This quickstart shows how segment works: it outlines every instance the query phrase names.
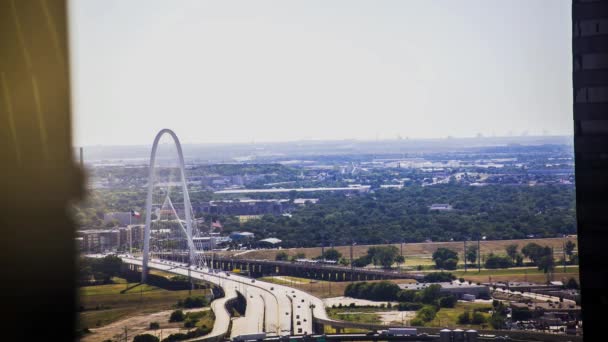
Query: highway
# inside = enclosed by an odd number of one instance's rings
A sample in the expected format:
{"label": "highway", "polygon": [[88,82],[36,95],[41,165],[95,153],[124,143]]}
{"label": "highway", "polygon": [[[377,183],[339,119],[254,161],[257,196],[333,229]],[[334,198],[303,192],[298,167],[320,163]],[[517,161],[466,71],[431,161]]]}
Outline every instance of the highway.
{"label": "highway", "polygon": [[[235,337],[239,335],[265,332],[268,336],[301,335],[313,333],[313,316],[327,320],[327,315],[322,300],[303,291],[280,285],[257,280],[237,274],[191,266],[190,271],[190,276],[195,279],[203,280],[220,286],[225,291],[225,297],[212,302],[211,306],[216,316],[215,324],[209,337],[218,336],[227,333],[230,326],[230,315],[225,307],[226,302],[237,297],[237,293],[241,294],[246,300],[246,311],[244,316],[233,319],[230,336]],[[155,259],[148,262],[150,268],[164,271],[180,275],[188,276],[188,265],[181,263]],[[120,256],[125,263],[141,266],[142,259],[121,255]]]}

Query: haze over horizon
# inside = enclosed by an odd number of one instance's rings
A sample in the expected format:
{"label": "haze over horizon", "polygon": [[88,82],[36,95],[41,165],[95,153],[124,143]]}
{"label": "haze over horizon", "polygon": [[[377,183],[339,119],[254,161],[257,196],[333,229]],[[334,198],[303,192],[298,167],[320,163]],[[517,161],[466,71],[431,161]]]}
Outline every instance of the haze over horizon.
{"label": "haze over horizon", "polygon": [[96,146],[149,145],[157,132],[164,127],[174,129],[184,144],[361,140],[368,141],[402,138],[421,139],[486,136],[549,135],[572,135],[571,22],[569,1],[511,1],[507,3],[491,3],[479,0],[402,2],[394,1],[301,1],[289,2],[269,1],[205,2],[188,0],[132,2],[91,0],[70,2],[71,47],[75,146]]}

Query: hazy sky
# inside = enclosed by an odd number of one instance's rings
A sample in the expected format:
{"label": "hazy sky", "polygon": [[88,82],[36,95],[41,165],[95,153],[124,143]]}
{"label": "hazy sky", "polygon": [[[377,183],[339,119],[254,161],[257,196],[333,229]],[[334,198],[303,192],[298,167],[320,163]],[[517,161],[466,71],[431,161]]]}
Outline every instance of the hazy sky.
{"label": "hazy sky", "polygon": [[391,139],[396,137],[429,138],[452,136],[531,134],[572,134],[571,55],[571,0],[383,1],[325,0],[288,1],[78,0],[70,2],[71,48],[76,145],[150,144],[157,131],[164,127],[173,129],[185,143],[272,141],[311,139]]}

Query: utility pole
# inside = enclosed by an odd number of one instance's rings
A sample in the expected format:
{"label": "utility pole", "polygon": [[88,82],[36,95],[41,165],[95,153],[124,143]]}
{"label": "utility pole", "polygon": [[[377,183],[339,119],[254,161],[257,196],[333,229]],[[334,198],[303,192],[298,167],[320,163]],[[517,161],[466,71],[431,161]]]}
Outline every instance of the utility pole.
{"label": "utility pole", "polygon": [[351,240],[350,251],[350,261],[351,271],[353,268],[353,252],[354,240]]}
{"label": "utility pole", "polygon": [[403,264],[405,263],[405,260],[403,256],[403,246],[404,242],[402,239],[400,246],[400,252],[401,258],[404,260],[402,261],[404,262],[400,263],[399,267],[399,271],[401,274]]}
{"label": "utility pole", "polygon": [[478,256],[478,273],[480,273],[481,265],[481,257],[480,240],[480,236],[478,236],[478,252],[477,250]]}
{"label": "utility pole", "polygon": [[[566,270],[566,256],[565,243],[566,242],[562,241],[563,259],[563,271],[565,274]],[[565,238],[565,235],[564,236]]]}
{"label": "utility pole", "polygon": [[125,342],[129,341],[128,340],[127,329],[126,325],[124,328],[125,338]]}
{"label": "utility pole", "polygon": [[467,271],[467,254],[466,241],[466,237],[463,241],[464,245],[463,255],[464,263],[464,269],[466,273]]}

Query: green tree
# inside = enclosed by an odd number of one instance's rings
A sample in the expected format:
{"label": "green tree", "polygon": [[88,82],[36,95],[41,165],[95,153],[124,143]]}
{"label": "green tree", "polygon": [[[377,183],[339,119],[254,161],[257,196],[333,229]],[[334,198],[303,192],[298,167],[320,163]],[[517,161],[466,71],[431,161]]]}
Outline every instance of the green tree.
{"label": "green tree", "polygon": [[469,246],[467,247],[466,256],[466,261],[474,264],[477,260],[477,247],[475,246]]}
{"label": "green tree", "polygon": [[427,304],[435,304],[435,303],[438,299],[440,297],[441,285],[437,284],[433,284],[427,287],[426,287],[422,290],[417,292],[416,297],[416,301],[418,301]]}
{"label": "green tree", "polygon": [[436,265],[436,268],[441,269],[451,269],[449,270],[455,269],[457,265],[458,257],[457,253],[449,249],[443,247],[438,249],[433,253],[432,257]]}
{"label": "green tree", "polygon": [[511,258],[512,262],[515,262],[515,259],[518,252],[518,245],[516,244],[510,244],[505,247],[505,248],[507,255]]}
{"label": "green tree", "polygon": [[455,305],[457,301],[457,298],[453,295],[449,295],[441,297],[440,297],[437,302],[438,306],[442,308],[453,308]]}
{"label": "green tree", "polygon": [[527,243],[521,250],[522,254],[531,260],[535,265],[539,261],[543,254],[543,247],[536,243]]}
{"label": "green tree", "polygon": [[287,253],[283,251],[279,252],[275,255],[275,260],[280,261],[287,261],[289,257]]}
{"label": "green tree", "polygon": [[183,311],[181,310],[176,310],[172,312],[169,319],[169,322],[180,322],[184,321],[185,317],[185,315]]}
{"label": "green tree", "polygon": [[576,245],[575,243],[569,240],[568,240],[565,245],[565,251],[566,255],[568,255],[569,258],[572,262],[572,257],[574,249],[575,249]]}
{"label": "green tree", "polygon": [[541,270],[546,274],[554,271],[555,266],[555,262],[553,252],[551,248],[547,246],[548,247],[544,247],[541,255],[539,259],[536,263],[539,270]]}
{"label": "green tree", "polygon": [[425,275],[422,281],[425,282],[432,282],[430,283],[439,282],[450,282],[456,279],[456,278],[452,273],[446,272],[432,272],[425,274]]}
{"label": "green tree", "polygon": [[363,267],[368,266],[371,262],[371,258],[368,256],[370,255],[365,255],[353,260],[353,262],[352,263],[354,267]]}
{"label": "green tree", "polygon": [[492,269],[513,267],[513,263],[510,257],[504,256],[495,255],[491,253],[487,256],[485,263],[485,268]]}
{"label": "green tree", "polygon": [[321,259],[338,261],[342,256],[342,255],[339,251],[334,248],[330,248],[330,249],[325,250],[324,254],[320,256]]}
{"label": "green tree", "polygon": [[523,262],[523,258],[522,254],[518,253],[516,254],[516,258],[515,265],[519,267],[520,267],[524,265]]}
{"label": "green tree", "polygon": [[374,265],[380,265],[385,268],[390,268],[393,264],[399,254],[399,250],[394,246],[390,245],[388,246],[378,246],[369,248],[367,253],[371,260]]}

